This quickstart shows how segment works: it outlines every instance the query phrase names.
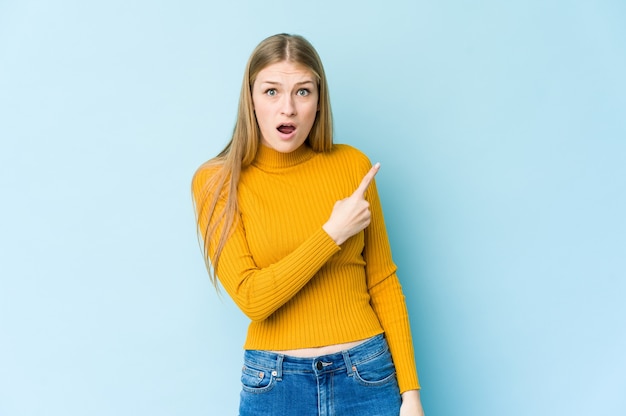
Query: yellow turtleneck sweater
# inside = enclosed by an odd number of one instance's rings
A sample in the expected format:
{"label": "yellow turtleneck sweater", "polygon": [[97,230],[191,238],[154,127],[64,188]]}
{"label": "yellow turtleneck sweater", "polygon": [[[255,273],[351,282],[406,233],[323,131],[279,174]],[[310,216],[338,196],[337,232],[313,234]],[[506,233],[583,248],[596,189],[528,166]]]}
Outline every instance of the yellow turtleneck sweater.
{"label": "yellow turtleneck sweater", "polygon": [[[221,255],[216,274],[222,285],[242,311],[251,319],[245,344],[245,349],[280,350],[317,347],[365,339],[384,332],[394,360],[401,392],[419,388],[407,311],[404,298],[392,258],[375,183],[371,183],[365,196],[370,204],[371,222],[367,228],[338,246],[321,227],[329,217],[335,202],[352,194],[372,165],[364,154],[348,145],[335,145],[330,152],[316,153],[305,144],[292,153],[281,153],[261,145],[252,165],[242,170],[238,188],[239,220]],[[200,195],[208,177],[216,169],[202,165],[195,174],[192,187],[197,206],[201,207]],[[199,209],[199,224],[202,232],[207,223],[206,215]]]}

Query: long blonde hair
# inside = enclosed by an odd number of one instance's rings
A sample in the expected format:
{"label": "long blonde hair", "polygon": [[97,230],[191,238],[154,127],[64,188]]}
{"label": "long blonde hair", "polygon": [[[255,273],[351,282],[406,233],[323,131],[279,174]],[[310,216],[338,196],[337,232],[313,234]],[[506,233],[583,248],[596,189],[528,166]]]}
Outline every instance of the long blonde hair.
{"label": "long blonde hair", "polygon": [[[252,88],[259,72],[271,64],[286,61],[302,65],[311,71],[316,78],[319,92],[318,113],[305,144],[317,152],[330,151],[333,141],[333,129],[331,109],[326,76],[321,60],[315,49],[306,39],[299,35],[277,34],[262,41],[253,51],[246,66],[241,89],[236,122],[231,140],[223,150],[214,158],[205,163],[196,173],[193,183],[195,184],[199,172],[204,168],[210,168],[213,173],[204,183],[194,187],[194,201],[198,233],[202,240],[203,254],[209,275],[213,284],[217,288],[217,268],[222,251],[238,218],[237,188],[241,171],[252,163],[255,158],[260,141],[260,132],[253,107]],[[224,201],[224,208],[217,212],[216,208],[220,200]]]}

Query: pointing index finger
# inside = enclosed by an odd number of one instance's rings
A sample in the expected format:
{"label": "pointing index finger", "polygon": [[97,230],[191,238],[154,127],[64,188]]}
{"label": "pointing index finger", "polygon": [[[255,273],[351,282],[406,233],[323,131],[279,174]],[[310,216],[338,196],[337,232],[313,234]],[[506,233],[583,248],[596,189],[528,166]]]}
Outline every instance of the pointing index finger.
{"label": "pointing index finger", "polygon": [[378,161],[369,171],[363,178],[360,184],[353,194],[354,196],[364,197],[365,193],[378,171],[380,167],[380,163]]}

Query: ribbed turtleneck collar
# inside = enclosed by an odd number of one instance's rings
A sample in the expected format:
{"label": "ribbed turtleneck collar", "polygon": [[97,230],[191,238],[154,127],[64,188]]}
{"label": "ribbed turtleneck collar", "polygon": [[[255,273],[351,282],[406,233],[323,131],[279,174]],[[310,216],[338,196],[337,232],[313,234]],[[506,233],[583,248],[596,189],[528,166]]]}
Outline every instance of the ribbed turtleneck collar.
{"label": "ribbed turtleneck collar", "polygon": [[261,168],[278,169],[291,167],[302,163],[312,158],[316,153],[305,143],[295,150],[289,153],[282,153],[275,150],[274,149],[261,144],[259,147],[253,164]]}

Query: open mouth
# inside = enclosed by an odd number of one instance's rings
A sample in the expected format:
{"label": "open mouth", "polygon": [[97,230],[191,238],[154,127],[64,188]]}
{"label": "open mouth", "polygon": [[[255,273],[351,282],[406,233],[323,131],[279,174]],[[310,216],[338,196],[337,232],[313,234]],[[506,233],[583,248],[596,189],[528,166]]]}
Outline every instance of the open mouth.
{"label": "open mouth", "polygon": [[296,127],[292,125],[288,124],[284,124],[279,126],[278,125],[277,129],[280,133],[285,134],[289,134],[293,133],[296,129]]}

